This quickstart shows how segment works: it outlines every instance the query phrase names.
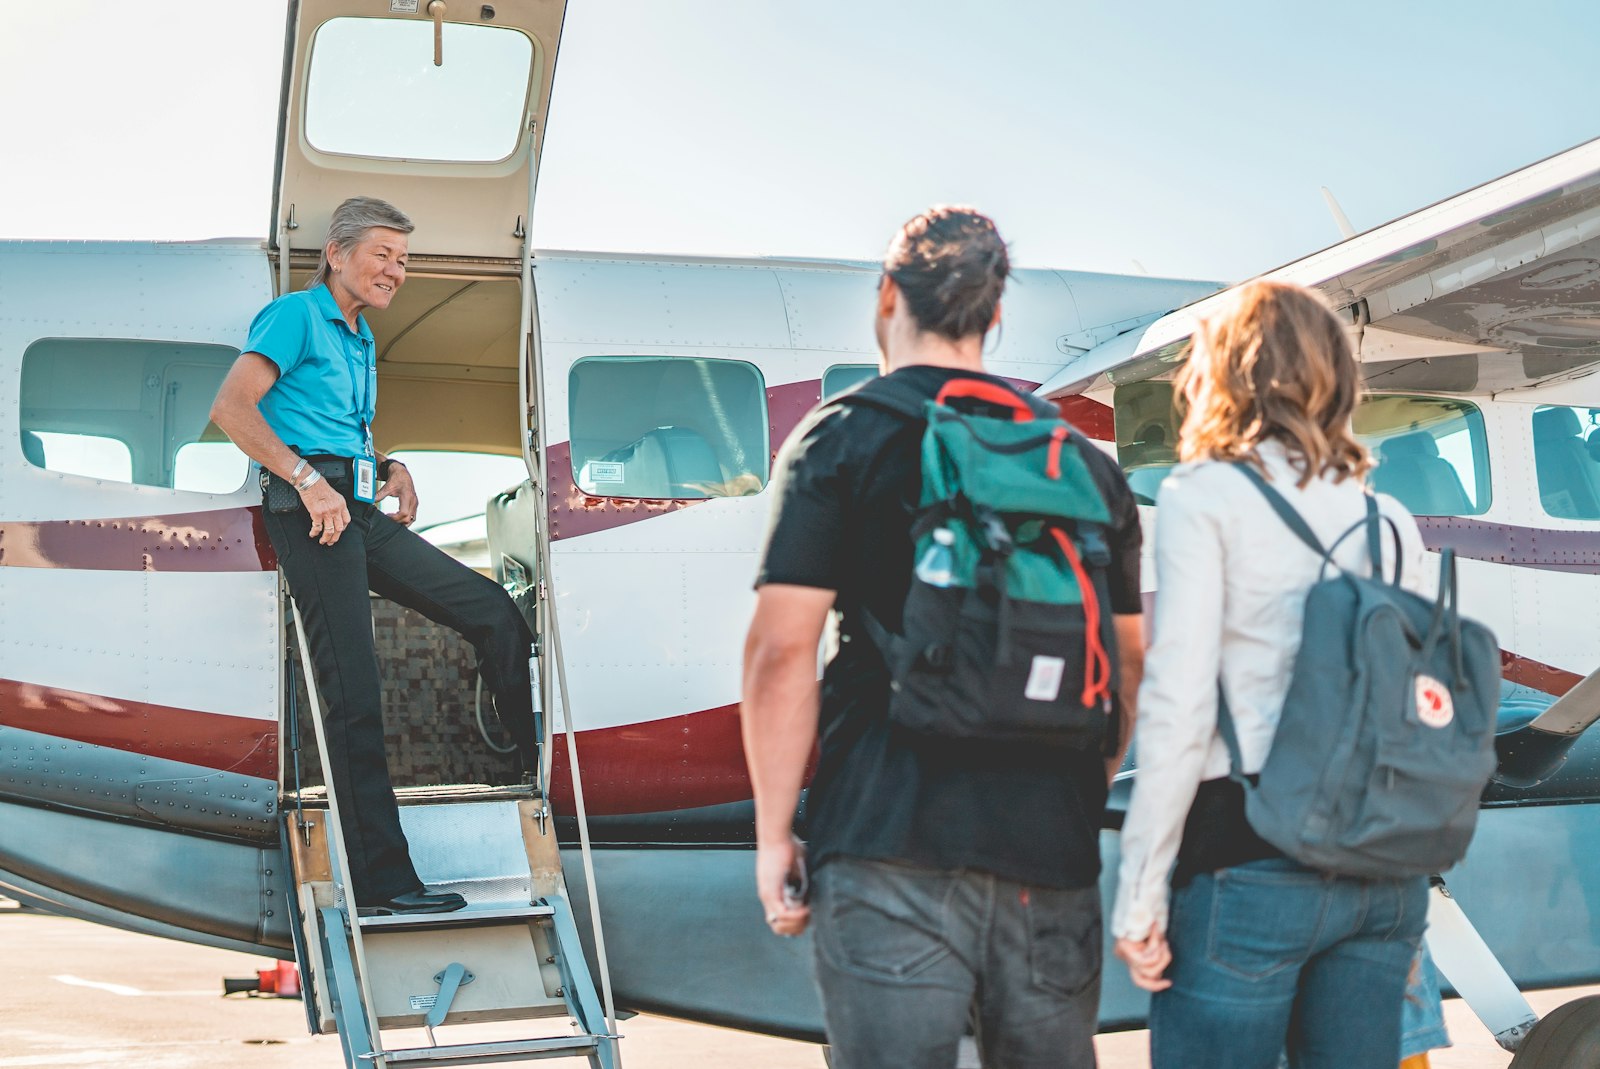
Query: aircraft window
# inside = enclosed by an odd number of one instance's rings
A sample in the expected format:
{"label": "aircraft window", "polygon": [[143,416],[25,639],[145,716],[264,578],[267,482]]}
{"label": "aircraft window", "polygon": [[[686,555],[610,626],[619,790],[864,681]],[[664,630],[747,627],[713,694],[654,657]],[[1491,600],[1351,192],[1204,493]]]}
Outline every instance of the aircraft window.
{"label": "aircraft window", "polygon": [[1172,466],[1177,463],[1177,421],[1172,383],[1163,381],[1145,381],[1118,387],[1113,398],[1117,454],[1138,504],[1154,505],[1159,486]]}
{"label": "aircraft window", "polygon": [[1538,491],[1543,508],[1553,517],[1588,520],[1600,519],[1600,409],[1557,406],[1542,406],[1535,409],[1531,420]]}
{"label": "aircraft window", "polygon": [[25,456],[37,466],[58,472],[123,483],[132,483],[132,456],[128,446],[115,438],[91,435],[28,431],[22,431]]}
{"label": "aircraft window", "polygon": [[1474,404],[1453,399],[1399,395],[1375,395],[1365,398],[1354,413],[1354,429],[1358,438],[1372,450],[1377,465],[1368,478],[1374,489],[1392,495],[1416,515],[1476,515],[1487,511],[1491,499],[1487,447],[1483,417]]}
{"label": "aircraft window", "polygon": [[582,492],[595,496],[656,499],[695,499],[756,494],[766,485],[769,472],[768,416],[764,378],[753,364],[733,360],[673,357],[588,357],[573,364],[569,380],[571,456],[575,481]]}
{"label": "aircraft window", "polygon": [[244,485],[249,462],[209,420],[209,409],[222,380],[238,354],[236,349],[218,345],[111,339],[45,339],[31,344],[22,357],[20,427],[24,456],[35,466],[69,474],[209,493],[232,493]]}
{"label": "aircraft window", "polygon": [[[412,475],[418,494],[418,514],[411,527],[422,537],[470,567],[486,570],[489,566],[486,513],[490,499],[529,480],[522,457],[472,452],[401,450],[387,455],[404,463]],[[380,506],[391,512],[397,503],[387,498]]]}
{"label": "aircraft window", "polygon": [[826,400],[871,379],[878,377],[880,367],[876,364],[841,364],[831,366],[825,370],[821,382],[821,399]]}
{"label": "aircraft window", "polygon": [[[1362,400],[1353,418],[1356,435],[1373,453],[1378,465],[1368,478],[1376,489],[1392,495],[1418,515],[1478,515],[1489,508],[1490,486],[1486,437],[1481,413],[1470,403],[1453,399],[1396,395],[1373,395]],[[1118,457],[1138,503],[1153,506],[1161,482],[1177,461],[1178,419],[1171,382],[1149,380],[1118,387],[1113,397]]]}
{"label": "aircraft window", "polygon": [[250,460],[229,441],[198,441],[184,444],[176,451],[173,468],[173,484],[175,489],[214,493],[231,493],[241,487],[248,472]]}
{"label": "aircraft window", "polygon": [[434,27],[431,21],[343,17],[329,20],[318,29],[313,43],[306,93],[304,127],[307,140],[317,150],[331,154],[424,161],[493,162],[509,158],[521,138],[534,56],[531,38],[511,28],[444,23],[441,66],[434,66]]}

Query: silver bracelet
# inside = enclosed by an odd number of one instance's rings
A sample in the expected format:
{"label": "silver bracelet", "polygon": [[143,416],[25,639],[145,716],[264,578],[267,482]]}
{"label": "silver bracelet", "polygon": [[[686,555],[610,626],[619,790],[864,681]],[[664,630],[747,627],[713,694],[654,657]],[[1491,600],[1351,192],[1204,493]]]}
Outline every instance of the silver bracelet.
{"label": "silver bracelet", "polygon": [[296,492],[303,492],[323,479],[320,471],[313,469],[309,475],[301,482],[295,485]]}
{"label": "silver bracelet", "polygon": [[293,470],[288,478],[289,483],[296,483],[299,479],[303,470],[307,467],[308,462],[302,458]]}

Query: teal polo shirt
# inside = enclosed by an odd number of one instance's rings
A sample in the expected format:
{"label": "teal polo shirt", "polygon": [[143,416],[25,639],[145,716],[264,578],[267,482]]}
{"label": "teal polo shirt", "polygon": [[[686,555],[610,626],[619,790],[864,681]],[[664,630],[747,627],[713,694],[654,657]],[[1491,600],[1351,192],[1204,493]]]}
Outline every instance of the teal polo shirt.
{"label": "teal polo shirt", "polygon": [[358,330],[352,331],[327,287],[322,285],[310,290],[287,294],[271,302],[253,319],[243,351],[262,353],[278,367],[279,377],[258,405],[267,423],[285,444],[299,449],[302,454],[368,455],[365,427],[370,427],[375,411],[377,384],[374,338],[364,318],[358,317]]}

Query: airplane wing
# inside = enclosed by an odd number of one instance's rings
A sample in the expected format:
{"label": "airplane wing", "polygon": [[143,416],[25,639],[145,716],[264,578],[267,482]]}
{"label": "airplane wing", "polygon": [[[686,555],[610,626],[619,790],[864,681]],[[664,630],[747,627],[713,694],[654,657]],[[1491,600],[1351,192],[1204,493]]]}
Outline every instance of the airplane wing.
{"label": "airplane wing", "polygon": [[[1343,241],[1261,276],[1315,287],[1348,316],[1369,387],[1486,394],[1542,386],[1580,377],[1600,368],[1600,138]],[[1154,377],[1180,363],[1196,323],[1228,300],[1226,289],[1112,339],[1076,358],[1038,392],[1058,396]]]}

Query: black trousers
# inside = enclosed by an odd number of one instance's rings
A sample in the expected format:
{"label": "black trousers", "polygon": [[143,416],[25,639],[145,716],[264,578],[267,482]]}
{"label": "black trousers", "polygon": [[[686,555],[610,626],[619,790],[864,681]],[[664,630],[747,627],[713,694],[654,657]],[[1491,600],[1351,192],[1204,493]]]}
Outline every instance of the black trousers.
{"label": "black trousers", "polygon": [[421,887],[401,826],[386,759],[379,676],[368,591],[375,592],[463,635],[475,646],[486,685],[494,695],[500,719],[532,769],[536,743],[529,665],[532,631],[503,588],[453,559],[370,504],[353,500],[347,480],[329,480],[347,499],[352,520],[336,544],[326,547],[309,536],[310,516],[303,508],[282,515],[264,511],[266,528],[293,597],[299,607],[323,705],[331,784],[339,803],[350,870],[346,877],[358,903],[376,903]]}

